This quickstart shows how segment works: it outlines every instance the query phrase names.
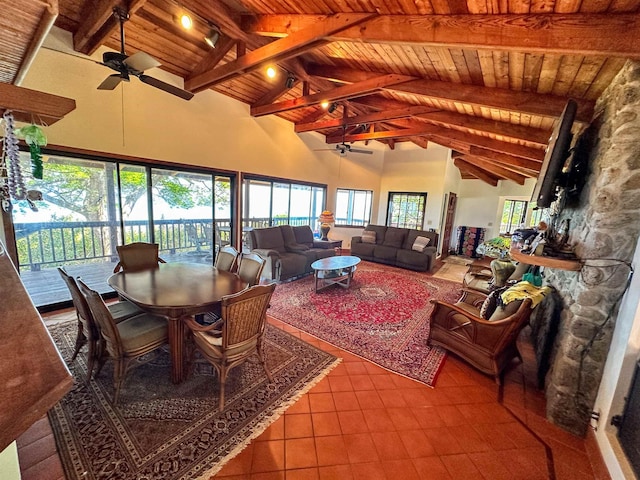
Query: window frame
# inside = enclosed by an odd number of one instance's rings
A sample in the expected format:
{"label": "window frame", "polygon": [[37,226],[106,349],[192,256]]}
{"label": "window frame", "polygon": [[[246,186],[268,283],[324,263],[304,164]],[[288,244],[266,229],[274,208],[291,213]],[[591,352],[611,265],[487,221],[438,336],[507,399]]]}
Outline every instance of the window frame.
{"label": "window frame", "polygon": [[[392,192],[388,192],[387,211],[385,222],[385,226],[393,226],[399,228],[406,228],[410,229],[421,230],[424,228],[424,224],[426,211],[426,207],[428,196],[428,192],[408,192],[404,191]],[[401,225],[391,225],[391,219],[390,217],[392,213],[391,208],[393,196],[398,195],[418,197],[422,198],[421,210],[419,213],[419,222],[416,222],[416,227],[408,226],[407,227],[406,222]]]}
{"label": "window frame", "polygon": [[[373,190],[342,188],[336,188],[335,215],[335,219],[334,226],[348,228],[360,228],[365,227],[370,224],[373,206],[373,200],[374,194]],[[354,211],[353,213],[355,195],[359,193],[365,195],[365,211],[363,214],[362,224],[354,223]],[[346,192],[348,196],[347,209],[347,217],[345,223],[340,223],[338,216],[338,200],[340,192]],[[368,218],[364,218],[367,212],[367,206],[368,208]],[[368,199],[368,207],[366,204]]]}
{"label": "window frame", "polygon": [[[526,225],[527,215],[530,208],[530,204],[527,200],[511,199],[507,198],[504,201],[500,218],[499,231],[499,235],[510,234],[522,225]],[[503,231],[503,220],[507,206],[510,201],[512,205],[509,216],[509,221],[507,224],[507,230]],[[521,215],[519,221],[514,222],[513,218],[518,204],[522,204],[523,206]]]}

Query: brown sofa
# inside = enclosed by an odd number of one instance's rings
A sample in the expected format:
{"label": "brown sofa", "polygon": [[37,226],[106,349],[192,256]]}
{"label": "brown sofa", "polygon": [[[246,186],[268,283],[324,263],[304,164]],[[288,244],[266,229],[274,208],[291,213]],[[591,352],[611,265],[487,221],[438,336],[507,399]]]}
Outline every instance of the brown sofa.
{"label": "brown sofa", "polygon": [[318,259],[336,255],[335,251],[314,239],[310,226],[297,226],[283,225],[274,227],[255,229],[249,232],[249,246],[252,253],[256,253],[266,260],[263,276],[274,280],[281,281],[312,273],[311,264]]}
{"label": "brown sofa", "polygon": [[[376,232],[375,244],[362,242],[362,236],[353,237],[351,243],[351,254],[365,260],[392,265],[418,271],[430,271],[434,265],[437,250],[438,234],[434,232],[401,228],[372,225],[365,227],[365,231],[372,231]],[[421,252],[411,249],[418,236],[426,237],[430,239],[429,245]]]}

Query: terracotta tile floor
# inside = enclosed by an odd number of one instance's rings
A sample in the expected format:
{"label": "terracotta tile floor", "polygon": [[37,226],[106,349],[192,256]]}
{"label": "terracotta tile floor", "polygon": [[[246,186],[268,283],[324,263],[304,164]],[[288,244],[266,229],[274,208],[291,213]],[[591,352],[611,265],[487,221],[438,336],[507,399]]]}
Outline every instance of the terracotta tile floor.
{"label": "terracotta tile floor", "polygon": [[[448,355],[434,388],[406,379],[278,321],[270,320],[273,324],[343,359],[342,363],[305,395],[234,459],[227,463],[214,478],[225,480],[300,480],[359,479],[367,480],[456,479],[571,479],[575,480],[608,478],[592,439],[582,440],[545,421],[545,397],[535,386],[535,362],[531,345],[527,342],[525,329],[518,344],[525,363],[515,365],[508,371],[502,388],[454,356]],[[63,478],[48,420],[37,423],[17,441],[24,480]],[[69,316],[68,312],[47,315],[53,321]]]}

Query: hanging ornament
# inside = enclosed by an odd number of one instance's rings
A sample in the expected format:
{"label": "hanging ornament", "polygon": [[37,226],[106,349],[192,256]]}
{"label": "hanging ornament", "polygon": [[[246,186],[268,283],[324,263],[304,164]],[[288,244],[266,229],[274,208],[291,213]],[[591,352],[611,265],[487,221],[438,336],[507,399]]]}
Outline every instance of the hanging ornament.
{"label": "hanging ornament", "polygon": [[[3,156],[5,168],[8,170],[8,187],[11,198],[17,200],[21,200],[25,199],[27,195],[27,191],[22,172],[19,160],[18,140],[15,133],[14,117],[10,111],[6,111],[3,115],[5,126],[5,134],[3,148]],[[3,201],[3,208],[6,209]]]}
{"label": "hanging ornament", "polygon": [[46,136],[41,128],[34,124],[33,124],[22,127],[15,132],[18,137],[23,139],[29,147],[30,151],[32,170],[32,174],[35,179],[43,179],[43,168],[41,151],[40,147],[43,147],[47,145],[47,140]]}

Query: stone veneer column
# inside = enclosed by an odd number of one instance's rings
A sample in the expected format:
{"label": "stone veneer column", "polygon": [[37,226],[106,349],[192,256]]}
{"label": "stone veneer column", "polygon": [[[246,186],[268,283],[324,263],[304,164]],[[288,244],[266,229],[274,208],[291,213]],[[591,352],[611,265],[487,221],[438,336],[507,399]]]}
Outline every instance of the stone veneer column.
{"label": "stone veneer column", "polygon": [[589,174],[578,205],[562,210],[558,223],[564,218],[571,218],[571,231],[570,242],[576,244],[576,253],[583,259],[615,259],[621,262],[599,262],[610,266],[592,266],[598,262],[589,260],[580,273],[546,269],[545,280],[557,289],[564,303],[551,361],[551,367],[546,378],[547,418],[575,434],[583,435],[586,431],[607,356],[617,315],[617,304],[626,286],[629,270],[624,263],[632,260],[640,232],[640,63],[628,61],[597,102],[594,121],[586,134],[591,146],[589,154]]}

